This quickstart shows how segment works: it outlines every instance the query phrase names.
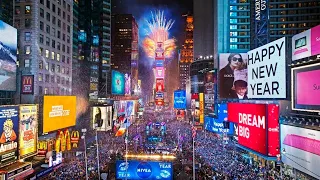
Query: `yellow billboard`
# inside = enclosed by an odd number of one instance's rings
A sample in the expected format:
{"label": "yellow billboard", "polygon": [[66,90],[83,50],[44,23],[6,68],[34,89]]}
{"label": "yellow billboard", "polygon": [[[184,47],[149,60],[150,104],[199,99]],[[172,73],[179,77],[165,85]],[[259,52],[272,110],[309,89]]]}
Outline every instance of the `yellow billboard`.
{"label": "yellow billboard", "polygon": [[43,113],[43,133],[51,132],[57,130],[73,126],[76,124],[76,96],[44,96]]}
{"label": "yellow billboard", "polygon": [[20,121],[19,122],[19,133],[20,131],[19,138],[19,154],[20,158],[23,158],[31,156],[36,154],[37,153],[37,149],[38,129],[38,106],[36,105],[21,105],[19,108]]}
{"label": "yellow billboard", "polygon": [[199,103],[200,117],[200,123],[203,124],[204,122],[204,94],[203,93],[199,93]]}

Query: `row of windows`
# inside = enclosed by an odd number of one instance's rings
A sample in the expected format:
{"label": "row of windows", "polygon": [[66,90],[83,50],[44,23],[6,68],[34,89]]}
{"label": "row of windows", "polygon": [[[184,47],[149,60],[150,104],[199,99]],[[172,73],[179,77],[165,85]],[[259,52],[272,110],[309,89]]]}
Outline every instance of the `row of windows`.
{"label": "row of windows", "polygon": [[250,48],[250,46],[248,45],[230,45],[230,49],[236,50],[234,49],[240,49],[249,50]]}
{"label": "row of windows", "polygon": [[[29,18],[25,18],[24,21],[24,27],[27,28],[31,28],[32,22],[31,24],[31,19]],[[20,19],[15,19],[14,26],[19,29],[20,28],[22,28]]]}
{"label": "row of windows", "polygon": [[[41,86],[39,86],[39,95],[47,94],[56,95],[71,95],[71,92],[69,91],[65,88],[59,88],[61,87],[53,88],[45,87],[43,91],[43,87]],[[50,88],[50,93],[49,91]]]}
{"label": "row of windows", "polygon": [[[48,46],[52,46],[50,47],[55,48],[60,51],[61,49],[63,53],[64,52],[67,52],[68,54],[72,51],[70,51],[70,47],[65,45],[66,44],[62,44],[61,46],[61,43],[53,39],[51,40],[51,44],[50,42],[50,38],[48,37],[46,37],[45,41],[45,45]],[[39,37],[39,42],[40,44],[44,44],[44,35],[40,34]],[[68,43],[70,43],[70,38],[68,35],[67,42]]]}
{"label": "row of windows", "polygon": [[[46,6],[49,10],[51,6],[52,11],[55,12],[56,10],[55,4],[53,3],[51,4],[53,5],[51,5],[50,0],[46,0]],[[63,0],[63,7],[64,9],[68,8],[67,9],[70,13],[71,9],[71,5],[66,3],[66,2],[67,1]],[[40,4],[43,4],[44,6],[45,1],[43,0],[39,0]],[[61,5],[61,0],[54,0],[57,1],[58,4]],[[59,9],[58,7],[58,13],[59,11],[60,7]]]}
{"label": "row of windows", "polygon": [[[66,67],[54,64],[53,62],[51,65],[50,71],[51,69],[51,72],[59,73],[68,75],[70,74],[70,70],[69,67]],[[50,62],[49,64],[49,62],[45,62],[41,60],[39,62],[39,69],[44,69],[49,71]]]}
{"label": "row of windows", "polygon": [[[51,54],[50,51],[46,49],[44,52],[44,50],[41,46],[39,49],[40,49],[40,55],[43,56],[44,56],[49,59],[60,61],[60,54],[58,53],[53,52],[55,51],[51,51]],[[67,56],[63,55],[61,57],[61,62],[65,63],[70,64],[70,57],[65,57]]]}
{"label": "row of windows", "polygon": [[[45,25],[41,20],[40,23],[40,28],[43,32],[44,31],[44,27],[47,27],[46,28],[45,30],[49,35],[50,33],[50,25],[47,24],[46,26]],[[70,26],[65,24],[66,23],[63,23],[62,30],[65,31],[67,30],[68,33],[72,32],[71,31]],[[54,27],[52,27],[52,31],[53,29],[52,34],[54,36],[56,36],[56,32]],[[61,38],[61,33],[58,29],[57,31],[57,37],[60,38]],[[60,20],[58,20],[58,26],[60,29],[61,25]],[[63,37],[62,35],[64,42],[65,40],[65,34],[63,34]]]}
{"label": "row of windows", "polygon": [[[31,14],[31,6],[29,5],[25,5],[24,8],[24,13],[27,14]],[[15,6],[15,15],[17,15],[21,14],[21,7],[19,6]]]}
{"label": "row of windows", "polygon": [[[49,23],[51,20],[52,24],[56,24],[56,17],[54,15],[50,15],[50,13],[48,12],[45,13],[44,9],[40,8],[40,17],[45,18],[46,18],[46,19]],[[67,20],[70,24],[70,15],[67,15]],[[61,25],[61,21],[59,18],[58,21],[58,27],[59,25],[60,23]],[[65,13],[63,10],[63,19],[65,19]]]}
{"label": "row of windows", "polygon": [[67,76],[67,78],[53,75],[46,74],[44,75],[43,73],[39,73],[38,76],[38,80],[39,82],[43,82],[43,81],[47,83],[51,82],[52,83],[56,83],[69,86],[70,84],[70,80]]}

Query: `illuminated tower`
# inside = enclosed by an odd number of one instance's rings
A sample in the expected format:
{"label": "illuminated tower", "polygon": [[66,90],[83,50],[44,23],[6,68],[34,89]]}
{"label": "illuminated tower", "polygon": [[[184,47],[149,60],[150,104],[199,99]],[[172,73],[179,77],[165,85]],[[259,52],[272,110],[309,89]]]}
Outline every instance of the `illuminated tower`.
{"label": "illuminated tower", "polygon": [[155,98],[155,104],[158,106],[163,106],[164,104],[164,98],[165,98],[164,94],[165,90],[164,85],[164,75],[165,71],[164,64],[165,60],[163,44],[162,42],[158,42],[157,45],[155,52],[154,70],[155,82],[154,86]]}

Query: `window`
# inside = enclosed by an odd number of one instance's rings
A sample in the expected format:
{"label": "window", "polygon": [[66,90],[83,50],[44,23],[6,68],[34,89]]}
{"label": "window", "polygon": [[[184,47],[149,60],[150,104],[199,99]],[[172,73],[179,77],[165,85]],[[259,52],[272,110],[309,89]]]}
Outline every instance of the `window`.
{"label": "window", "polygon": [[52,26],[52,34],[55,38],[56,34],[55,28],[53,28]]}
{"label": "window", "polygon": [[20,8],[20,6],[15,6],[15,14],[18,15],[21,13]]}
{"label": "window", "polygon": [[46,86],[44,89],[44,94],[48,94],[49,92],[48,88]]}
{"label": "window", "polygon": [[45,53],[45,57],[48,58],[49,58],[49,52],[50,54],[49,50],[46,50]]}
{"label": "window", "polygon": [[66,70],[66,74],[69,75],[69,68],[67,66]]}
{"label": "window", "polygon": [[29,32],[25,32],[25,41],[30,41],[31,39],[31,33]]}
{"label": "window", "polygon": [[52,24],[56,24],[56,17],[54,16],[52,16]]}
{"label": "window", "polygon": [[61,33],[58,29],[57,34],[57,38],[59,38],[60,40],[61,36]]}
{"label": "window", "polygon": [[31,19],[25,19],[25,28],[30,28],[31,26]]}
{"label": "window", "polygon": [[50,21],[50,13],[48,12],[47,11],[46,16],[47,21]]}
{"label": "window", "polygon": [[39,69],[43,69],[43,61],[41,60],[39,60]]}
{"label": "window", "polygon": [[20,28],[20,19],[15,19],[15,22],[14,27],[19,28]]}
{"label": "window", "polygon": [[58,19],[58,27],[61,28],[61,21],[62,20]]}
{"label": "window", "polygon": [[30,67],[30,59],[25,59],[24,62],[24,67]]}
{"label": "window", "polygon": [[40,23],[40,30],[44,30],[44,24],[41,20]]}
{"label": "window", "polygon": [[40,17],[44,18],[44,11],[41,7],[40,10]]}
{"label": "window", "polygon": [[67,15],[67,21],[70,22],[70,15]]}
{"label": "window", "polygon": [[26,45],[24,49],[25,50],[25,54],[30,54],[31,52],[31,46],[30,45]]}
{"label": "window", "polygon": [[45,77],[45,82],[49,82],[49,74],[46,74]]}
{"label": "window", "polygon": [[50,41],[53,42],[51,44],[54,49],[55,47],[55,40]]}
{"label": "window", "polygon": [[60,65],[57,65],[57,73],[60,73]]}
{"label": "window", "polygon": [[63,7],[66,8],[66,2],[67,1],[63,0]]}
{"label": "window", "polygon": [[68,56],[67,58],[67,64],[71,63],[70,62],[70,58]]}
{"label": "window", "polygon": [[71,8],[70,4],[68,4],[67,8],[68,7],[67,9],[70,13]]}
{"label": "window", "polygon": [[62,51],[65,52],[65,45],[63,43],[62,47]]}
{"label": "window", "polygon": [[55,64],[52,64],[51,67],[51,71],[54,72],[55,72]]}
{"label": "window", "polygon": [[44,4],[44,0],[40,0],[40,3],[43,4]]}
{"label": "window", "polygon": [[53,75],[51,75],[51,82],[54,83],[55,83],[55,76]]}
{"label": "window", "polygon": [[50,33],[50,26],[48,25],[46,25],[46,31],[49,35]]}
{"label": "window", "polygon": [[70,26],[68,24],[67,28],[67,32],[70,33]]}
{"label": "window", "polygon": [[49,46],[50,46],[50,38],[48,37],[46,37],[46,45]]}
{"label": "window", "polygon": [[65,85],[64,84],[65,82],[65,78],[63,76],[61,79],[61,84]]}
{"label": "window", "polygon": [[61,16],[61,10],[62,9],[58,8],[58,15]]}
{"label": "window", "polygon": [[57,55],[57,61],[60,61],[60,54],[59,53],[55,54]]}
{"label": "window", "polygon": [[38,81],[42,82],[43,80],[43,75],[44,74],[40,73],[38,75]]}
{"label": "window", "polygon": [[43,90],[42,86],[39,86],[39,94],[42,95],[43,94]]}
{"label": "window", "polygon": [[25,8],[25,14],[31,14],[31,6],[30,5],[26,5]]}
{"label": "window", "polygon": [[43,44],[44,38],[43,40],[44,37],[41,33],[39,36],[39,43]]}
{"label": "window", "polygon": [[62,61],[64,64],[65,60],[65,55],[62,55]]}
{"label": "window", "polygon": [[61,73],[64,74],[65,74],[65,67],[62,66],[62,68]]}
{"label": "window", "polygon": [[57,76],[57,83],[60,83],[60,76]]}
{"label": "window", "polygon": [[64,42],[65,40],[65,34],[63,34],[62,39]]}
{"label": "window", "polygon": [[65,15],[65,11],[63,11],[63,19],[65,19],[66,13]]}
{"label": "window", "polygon": [[56,11],[55,8],[56,10],[55,4],[52,4],[52,11],[55,12]]}
{"label": "window", "polygon": [[41,46],[39,49],[39,54],[42,55],[43,55],[43,48]]}
{"label": "window", "polygon": [[51,52],[51,59],[54,60],[55,60],[55,52]]}
{"label": "window", "polygon": [[50,0],[47,0],[46,2],[47,8],[51,9],[50,8]]}
{"label": "window", "polygon": [[71,47],[67,46],[67,53],[70,53],[70,48]]}
{"label": "window", "polygon": [[60,50],[61,49],[60,46],[61,46],[59,41],[58,43],[57,41],[57,49]]}

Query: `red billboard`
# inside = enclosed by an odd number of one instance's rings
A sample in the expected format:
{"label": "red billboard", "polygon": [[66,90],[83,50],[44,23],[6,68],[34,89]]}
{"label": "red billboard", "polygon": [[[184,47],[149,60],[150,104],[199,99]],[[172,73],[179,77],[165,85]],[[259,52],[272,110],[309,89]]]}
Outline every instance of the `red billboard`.
{"label": "red billboard", "polygon": [[164,90],[164,80],[162,79],[156,79],[156,92],[163,92]]}
{"label": "red billboard", "polygon": [[156,101],[155,99],[155,104],[158,106],[164,106],[164,100],[162,99],[157,99]]}
{"label": "red billboard", "polygon": [[274,104],[267,105],[265,104],[252,104],[232,103],[228,103],[228,121],[236,123],[238,126],[238,143],[241,145],[251,149],[264,155],[275,156],[278,154],[279,150],[279,106]]}
{"label": "red billboard", "polygon": [[22,75],[21,80],[21,94],[33,94],[34,92],[34,76],[32,75]]}

